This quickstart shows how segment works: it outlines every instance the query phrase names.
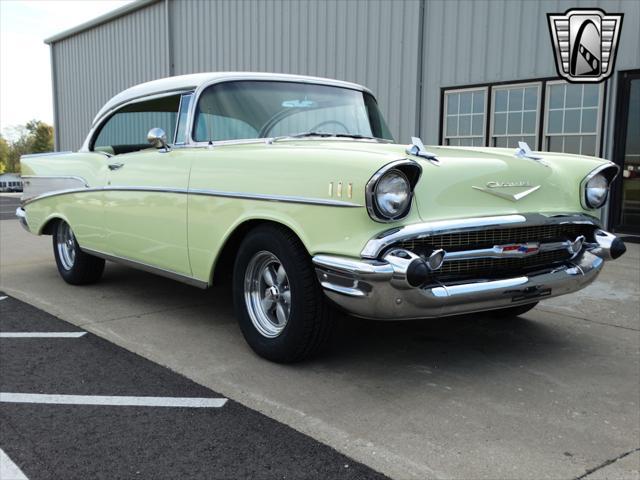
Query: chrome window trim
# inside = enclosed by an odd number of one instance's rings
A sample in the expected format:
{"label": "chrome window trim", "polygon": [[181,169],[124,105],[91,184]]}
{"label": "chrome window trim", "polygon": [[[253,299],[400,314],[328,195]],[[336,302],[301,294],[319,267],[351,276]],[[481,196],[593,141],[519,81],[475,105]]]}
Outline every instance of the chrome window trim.
{"label": "chrome window trim", "polygon": [[130,105],[165,97],[182,95],[188,93],[193,93],[193,87],[187,89],[171,90],[144,96],[137,97],[116,105],[112,108],[96,118],[94,120],[87,136],[83,144],[79,150],[79,152],[92,152],[99,153],[94,150],[90,150],[89,147],[102,126],[116,113],[122,109]]}
{"label": "chrome window trim", "polygon": [[337,200],[307,197],[283,195],[259,194],[202,189],[188,189],[168,187],[128,186],[107,186],[103,187],[93,187],[77,189],[67,189],[43,194],[24,201],[23,206],[31,203],[35,201],[56,196],[87,192],[114,191],[147,192],[185,194],[249,200],[300,204],[349,208],[361,208],[364,206],[359,204]]}
{"label": "chrome window trim", "polygon": [[361,258],[375,259],[387,248],[396,243],[407,240],[425,238],[430,236],[467,231],[551,224],[563,224],[567,223],[586,224],[601,227],[600,220],[590,215],[578,213],[552,213],[548,214],[540,213],[533,213],[529,214],[518,214],[498,216],[476,217],[420,223],[393,228],[382,233],[368,241],[361,252]]}
{"label": "chrome window trim", "polygon": [[[400,159],[389,163],[377,170],[367,183],[365,189],[366,207],[370,217],[374,220],[381,223],[389,223],[394,222],[406,217],[411,210],[413,202],[415,188],[422,174],[422,166],[414,160],[408,159]],[[410,184],[411,189],[410,196],[410,200],[407,209],[401,214],[391,218],[385,217],[378,215],[374,207],[375,197],[375,189],[379,180],[387,173],[392,170],[404,165],[417,168],[418,174],[414,182],[407,178]]]}
{"label": "chrome window trim", "polygon": [[187,114],[185,123],[182,127],[185,129],[187,129],[189,125],[189,115],[191,103],[193,102],[194,96],[194,91],[190,91],[181,94],[176,120],[176,124],[174,132],[172,145],[177,146],[182,146],[186,145],[187,141],[187,135],[188,131],[185,131],[184,141],[178,143],[176,141],[180,127],[180,117],[182,113],[182,109],[183,107],[182,103],[185,97],[191,97],[188,104],[187,109]]}
{"label": "chrome window trim", "polygon": [[607,193],[607,197],[601,207],[594,208],[588,204],[586,197],[586,187],[588,182],[596,175],[609,169],[615,169],[615,173],[609,178],[609,191],[613,182],[619,173],[620,171],[620,166],[612,162],[608,162],[608,163],[601,165],[593,170],[581,181],[579,195],[582,207],[588,210],[596,210],[605,206],[608,200],[609,193]]}
{"label": "chrome window trim", "polygon": [[109,261],[152,273],[188,284],[203,289],[208,288],[209,283],[205,282],[184,274],[154,266],[128,258],[105,253],[100,251],[81,247],[81,250],[87,253]]}

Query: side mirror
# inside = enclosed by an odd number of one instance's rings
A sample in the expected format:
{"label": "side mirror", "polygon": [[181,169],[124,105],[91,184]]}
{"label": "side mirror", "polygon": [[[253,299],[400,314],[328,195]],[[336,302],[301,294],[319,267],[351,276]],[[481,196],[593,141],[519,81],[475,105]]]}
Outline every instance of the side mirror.
{"label": "side mirror", "polygon": [[149,130],[147,137],[148,142],[154,147],[159,149],[163,148],[168,151],[167,141],[167,137],[164,130],[160,128],[153,128]]}

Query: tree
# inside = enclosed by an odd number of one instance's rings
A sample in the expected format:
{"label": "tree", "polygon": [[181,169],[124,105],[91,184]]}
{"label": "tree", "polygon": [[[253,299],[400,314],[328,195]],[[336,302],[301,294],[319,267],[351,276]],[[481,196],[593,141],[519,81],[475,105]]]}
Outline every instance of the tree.
{"label": "tree", "polygon": [[26,130],[28,131],[30,147],[30,153],[41,153],[53,151],[54,147],[53,131],[53,127],[41,121],[33,120],[26,124]]}
{"label": "tree", "polygon": [[10,149],[9,145],[5,139],[0,134],[0,173],[3,173],[7,168],[8,163],[9,159]]}
{"label": "tree", "polygon": [[[0,147],[0,168],[10,172],[20,172],[20,157],[25,154],[38,153],[53,151],[54,147],[53,132],[53,127],[39,120],[33,120],[22,126],[14,127],[14,133],[17,139],[8,143],[1,136]],[[3,148],[3,144],[7,147],[7,152]]]}

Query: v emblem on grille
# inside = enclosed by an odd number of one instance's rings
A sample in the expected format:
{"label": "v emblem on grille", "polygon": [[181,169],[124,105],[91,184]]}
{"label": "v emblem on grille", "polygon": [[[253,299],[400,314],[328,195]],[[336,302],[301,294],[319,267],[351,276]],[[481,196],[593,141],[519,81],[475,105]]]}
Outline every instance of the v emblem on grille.
{"label": "v emblem on grille", "polygon": [[[475,189],[483,192],[488,193],[501,198],[515,202],[538,190],[542,186],[538,185],[517,193],[508,193],[503,191],[497,190],[497,186],[493,186],[490,188],[471,186]],[[518,188],[508,185],[501,185],[500,188]]]}

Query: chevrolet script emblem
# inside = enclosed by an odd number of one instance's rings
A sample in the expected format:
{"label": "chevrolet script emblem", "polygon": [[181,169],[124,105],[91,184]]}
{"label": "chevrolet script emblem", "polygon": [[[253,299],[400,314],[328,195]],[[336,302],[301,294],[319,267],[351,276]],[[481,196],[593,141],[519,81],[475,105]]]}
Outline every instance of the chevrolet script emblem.
{"label": "chevrolet script emblem", "polygon": [[623,17],[623,13],[607,14],[599,9],[571,9],[562,14],[547,14],[552,43],[553,43],[558,75],[571,82],[583,83],[590,82],[600,82],[609,77],[613,73],[618,42]]}
{"label": "chevrolet script emblem", "polygon": [[[475,189],[487,193],[515,202],[538,190],[541,186],[540,185],[532,186],[530,182],[526,181],[506,182],[491,181],[486,184],[486,187],[471,186]],[[503,189],[508,189],[508,191],[501,190]]]}

